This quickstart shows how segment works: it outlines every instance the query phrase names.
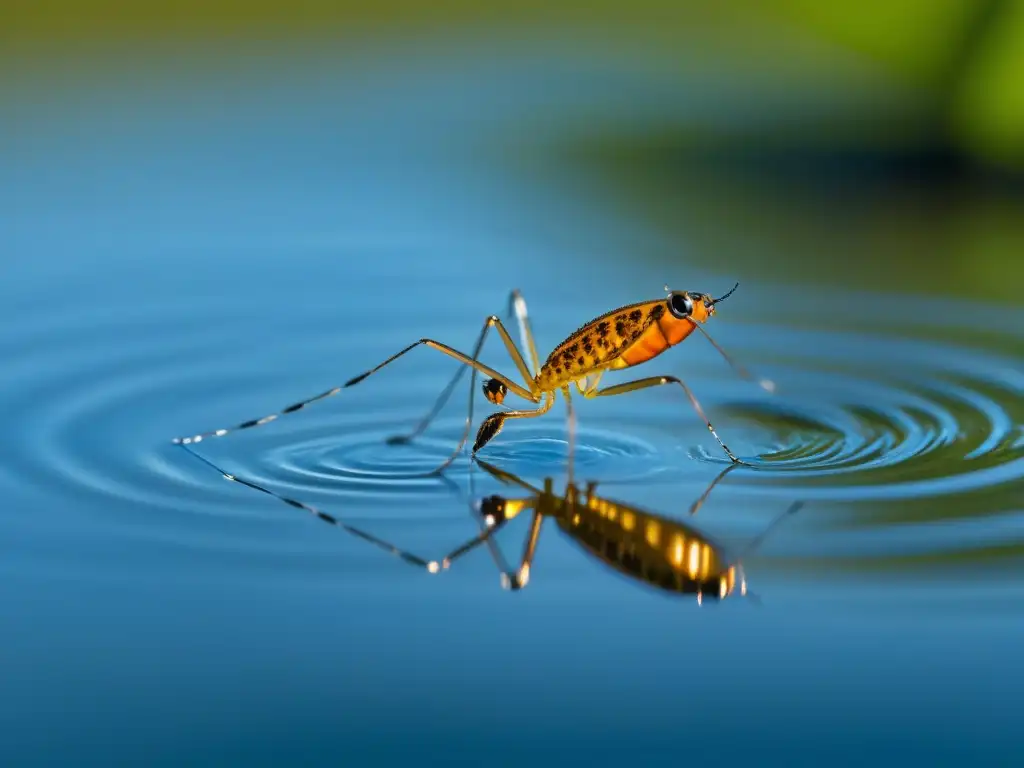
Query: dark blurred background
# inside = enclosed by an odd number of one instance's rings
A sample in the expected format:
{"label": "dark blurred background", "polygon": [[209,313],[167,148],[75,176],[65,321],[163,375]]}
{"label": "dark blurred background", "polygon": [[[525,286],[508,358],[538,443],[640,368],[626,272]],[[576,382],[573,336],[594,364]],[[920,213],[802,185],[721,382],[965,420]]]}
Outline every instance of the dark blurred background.
{"label": "dark blurred background", "polygon": [[526,48],[539,41],[570,51],[581,44],[603,47],[611,56],[709,84],[697,107],[711,114],[705,129],[688,112],[685,121],[633,121],[626,96],[620,113],[590,125],[580,139],[551,149],[559,163],[579,162],[579,170],[604,184],[625,210],[669,231],[684,231],[700,250],[725,260],[733,271],[761,279],[801,277],[816,281],[890,285],[893,290],[1015,301],[1024,272],[1021,194],[1024,163],[1024,3],[1007,0],[922,0],[828,4],[805,0],[753,0],[723,4],[681,2],[591,3],[587,4],[434,2],[343,3],[303,0],[292,2],[156,2],[15,0],[6,3],[0,33],[1,96],[5,95],[5,133],[23,136],[50,105],[107,79],[128,80],[154,61],[200,80],[244,66],[247,60],[284,61],[295,52],[385,49],[399,67],[402,54],[430,41],[477,48],[484,59],[490,42],[508,41]]}

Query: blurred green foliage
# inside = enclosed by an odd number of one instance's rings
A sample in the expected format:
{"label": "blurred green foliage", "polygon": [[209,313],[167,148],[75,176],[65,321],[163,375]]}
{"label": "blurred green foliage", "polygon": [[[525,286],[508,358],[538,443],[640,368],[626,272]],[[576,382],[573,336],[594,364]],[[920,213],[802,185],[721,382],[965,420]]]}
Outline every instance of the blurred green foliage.
{"label": "blurred green foliage", "polygon": [[238,43],[310,37],[381,39],[404,33],[424,37],[473,29],[466,34],[502,34],[561,36],[569,43],[577,35],[605,35],[618,44],[636,47],[639,56],[712,47],[735,56],[761,57],[763,62],[779,61],[797,33],[816,45],[821,72],[830,69],[829,49],[839,56],[857,55],[873,63],[884,76],[934,93],[934,121],[953,142],[975,157],[1006,167],[1024,168],[1024,3],[1019,0],[863,0],[857,3],[825,3],[818,0],[737,0],[723,5],[675,0],[637,0],[629,4],[598,0],[582,5],[523,0],[510,5],[462,0],[393,0],[387,3],[360,3],[323,0],[175,0],[5,0],[0,35],[0,59],[6,77],[64,66],[81,67],[84,59],[101,59],[115,49],[134,50],[152,43]]}

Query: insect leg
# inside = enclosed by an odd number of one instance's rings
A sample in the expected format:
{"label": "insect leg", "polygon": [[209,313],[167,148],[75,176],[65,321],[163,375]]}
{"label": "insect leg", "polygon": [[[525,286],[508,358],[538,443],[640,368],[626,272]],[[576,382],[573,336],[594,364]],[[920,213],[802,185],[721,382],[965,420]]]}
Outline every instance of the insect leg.
{"label": "insect leg", "polygon": [[539,494],[542,492],[519,477],[506,470],[501,469],[476,456],[473,461],[477,465],[483,469],[489,474],[500,482],[505,484],[516,485],[531,492],[533,494]]}
{"label": "insect leg", "polygon": [[[476,361],[481,351],[490,328],[496,328],[513,361],[531,392],[535,389],[532,376],[520,352],[502,323],[496,316],[492,315],[486,319],[471,356],[471,361]],[[466,366],[460,366],[439,396],[429,412],[409,434],[390,437],[388,443],[399,444],[408,442],[422,433],[445,405],[465,371]],[[474,367],[471,383],[468,420],[472,419],[473,398],[476,381],[476,370]],[[509,381],[498,378],[507,388]]]}
{"label": "insect leg", "polygon": [[334,388],[308,399],[289,406],[277,413],[246,421],[232,427],[218,429],[188,437],[177,437],[171,441],[176,444],[186,444],[197,443],[206,438],[220,437],[239,430],[261,426],[277,419],[281,416],[293,413],[316,401],[338,394],[341,390],[356,384],[418,346],[425,345],[444,353],[502,383],[510,390],[522,398],[535,403],[540,401],[540,395],[533,392],[535,386],[530,379],[531,386],[529,390],[516,383],[493,369],[440,342],[425,338],[413,343],[375,367],[351,379],[341,386]]}
{"label": "insect leg", "polygon": [[529,533],[520,567],[514,576],[505,586],[510,589],[517,590],[521,589],[527,585],[543,521],[543,515],[539,510],[535,510],[532,515]]}
{"label": "insect leg", "polygon": [[576,424],[575,413],[572,404],[570,390],[568,386],[563,386],[562,391],[567,407],[567,483],[572,486],[574,477],[573,469],[574,465],[575,437],[575,432]]}
{"label": "insect leg", "polygon": [[[526,586],[539,535],[541,525],[543,521],[543,512],[534,506],[537,501],[536,496],[528,499],[508,499],[508,516],[495,523],[481,536],[487,539],[495,565],[499,572],[502,586],[507,589],[516,590]],[[491,540],[491,535],[506,523],[521,512],[528,510],[533,510],[529,532],[526,541],[523,558],[518,569],[512,570],[509,566],[497,543]],[[459,549],[452,553],[456,556],[463,554]],[[470,547],[475,546],[475,540],[467,543]]]}
{"label": "insect leg", "polygon": [[374,367],[354,377],[344,384],[343,388],[352,386],[359,383],[407,353],[419,345],[425,345],[452,357],[469,367],[501,382],[510,390],[524,399],[536,403],[540,402],[541,396],[531,378],[528,383],[529,388],[525,388],[504,375],[463,353],[443,343],[427,338],[423,338],[406,347]]}
{"label": "insect leg", "polygon": [[386,541],[344,522],[336,516],[322,511],[314,506],[282,495],[257,483],[227,472],[186,445],[182,445],[183,450],[219,473],[226,479],[273,497],[292,507],[306,511],[321,520],[359,538],[369,542],[415,566],[423,568],[432,574],[448,568],[453,561],[486,541],[492,536],[496,529],[485,530],[440,559],[428,560],[401,549]]}
{"label": "insect leg", "polygon": [[267,415],[257,419],[251,419],[228,428],[222,428],[190,436],[172,438],[172,443],[182,445],[197,443],[204,439],[223,436],[236,431],[257,427],[276,420],[281,416],[296,412],[317,401],[333,396],[340,392],[343,387],[335,387],[318,395],[293,404],[274,414]]}
{"label": "insect leg", "polygon": [[733,462],[743,464],[730,450],[718,435],[690,388],[679,378],[671,376],[657,376],[628,382],[598,390],[587,396],[591,397],[610,396],[668,384],[678,384],[683,389],[695,410],[704,421],[709,430],[729,457]]}
{"label": "insect leg", "polygon": [[[536,417],[545,414],[552,406],[554,402],[554,397],[553,393],[548,393],[543,404],[539,408],[532,410],[527,410],[496,412],[487,417],[481,424],[472,450],[474,454],[478,451],[499,433],[507,419],[526,418]],[[459,447],[465,442],[465,435]]]}
{"label": "insect leg", "polygon": [[473,463],[478,465],[501,483],[515,485],[529,491],[529,496],[517,498],[490,496],[477,503],[473,512],[479,519],[483,513],[483,523],[490,525],[502,525],[528,510],[532,510],[534,514],[525,550],[528,554],[518,569],[513,572],[497,542],[489,539],[488,544],[495,564],[500,574],[502,586],[507,589],[519,589],[528,580],[529,570],[539,533],[539,518],[551,514],[552,478],[545,479],[543,492],[511,473],[500,469],[478,458],[473,458],[469,472],[471,495],[473,486]]}
{"label": "insect leg", "polygon": [[602,376],[605,370],[601,369],[594,373],[589,374],[581,379],[578,379],[574,382],[578,391],[585,396],[596,391]]}
{"label": "insect leg", "polygon": [[[540,416],[549,410],[553,402],[553,395],[549,395],[544,405],[537,409],[499,412],[487,417],[480,425],[473,448],[473,454],[499,433],[506,419],[525,418]],[[450,456],[432,472],[438,473],[452,463],[467,441],[472,422],[473,400],[473,393],[471,389],[468,412],[463,433],[458,444]]]}
{"label": "insect leg", "polygon": [[701,496],[692,504],[689,512],[691,516],[696,514],[703,505],[713,489],[731,470],[735,468],[739,464],[733,463],[729,465],[713,479]]}
{"label": "insect leg", "polygon": [[768,392],[775,392],[776,386],[773,381],[755,376],[747,369],[734,360],[710,335],[702,326],[700,323],[696,322],[691,319],[690,321],[705,337],[715,348],[740,377],[755,382],[763,389]]}
{"label": "insect leg", "polygon": [[535,505],[530,528],[520,567],[514,579],[510,580],[505,586],[511,589],[517,590],[526,586],[528,582],[539,539],[541,529],[545,516],[558,515],[560,506],[562,512],[571,511],[577,503],[577,489],[570,481],[567,485],[564,499],[560,500],[552,494],[552,483],[549,477],[545,482],[544,492],[533,497]]}
{"label": "insect leg", "polygon": [[517,288],[510,293],[509,304],[510,314],[514,316],[519,327],[521,343],[528,352],[533,366],[534,376],[541,368],[540,362],[528,316],[526,302],[521,293]]}
{"label": "insect leg", "polygon": [[804,505],[804,501],[795,501],[783,512],[778,515],[765,529],[746,546],[740,556],[745,556],[756,550],[763,542],[769,533],[775,529],[779,524],[793,514],[799,511]]}
{"label": "insect leg", "polygon": [[[511,507],[507,502],[502,505],[502,514],[498,516],[493,514],[494,510],[491,503],[495,497],[485,500],[475,499],[473,461],[471,461],[469,471],[469,484],[470,496],[468,500],[472,515],[477,521],[482,533],[489,529],[495,531],[511,518],[517,515],[520,508],[524,509],[531,505],[533,497],[514,503]],[[499,573],[503,586],[511,577],[511,570],[497,541],[493,537],[488,536],[487,545],[492,559]],[[453,482],[441,475],[442,479],[449,483]]]}
{"label": "insect leg", "polygon": [[737,570],[740,576],[741,594],[751,599],[758,604],[762,603],[760,597],[747,589],[745,574],[741,561],[746,556],[758,548],[770,532],[774,530],[776,526],[803,507],[804,501],[795,501],[783,512],[770,522],[766,528],[748,544],[735,560]]}

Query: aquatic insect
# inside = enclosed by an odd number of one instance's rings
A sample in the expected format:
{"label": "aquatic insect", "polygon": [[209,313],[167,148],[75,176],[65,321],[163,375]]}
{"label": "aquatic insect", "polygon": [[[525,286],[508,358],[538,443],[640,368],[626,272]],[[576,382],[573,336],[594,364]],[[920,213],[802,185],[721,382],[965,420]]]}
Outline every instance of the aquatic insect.
{"label": "aquatic insect", "polygon": [[[729,557],[724,548],[690,524],[597,495],[597,483],[590,481],[582,492],[570,481],[562,495],[555,492],[553,478],[546,478],[541,489],[476,457],[473,461],[500,482],[526,490],[525,496],[491,495],[470,503],[481,527],[480,533],[439,559],[427,559],[400,548],[311,505],[286,497],[259,484],[228,473],[187,446],[183,449],[228,479],[276,498],[294,508],[301,509],[434,575],[450,568],[456,560],[485,543],[499,571],[503,588],[519,591],[528,584],[543,522],[549,517],[582,550],[612,570],[640,584],[677,595],[695,595],[699,604],[706,597],[717,600],[736,594],[749,595],[741,559],[755,549],[778,523],[801,508],[803,502],[796,502],[777,517],[736,557]],[[533,512],[520,565],[512,570],[493,537],[503,526],[525,511]],[[715,477],[701,496],[690,506],[691,517],[697,513],[717,483],[737,465],[731,464]],[[452,481],[444,478],[458,492],[462,492]]]}
{"label": "aquatic insect", "polygon": [[[571,458],[574,436],[570,384],[585,398],[613,396],[668,384],[680,386],[704,423],[733,463],[742,463],[722,441],[689,386],[679,377],[667,375],[646,377],[598,389],[603,373],[633,367],[651,360],[686,339],[697,328],[741,377],[756,381],[765,391],[775,391],[773,382],[755,377],[726,354],[701,325],[716,313],[716,305],[732,295],[739,283],[719,299],[695,291],[667,291],[667,297],[622,306],[589,321],[558,345],[541,365],[529,320],[525,300],[517,289],[510,294],[509,310],[518,322],[521,341],[529,356],[532,369],[499,318],[493,314],[486,319],[471,356],[430,338],[421,338],[370,369],[325,392],[289,406],[278,413],[243,422],[234,427],[173,439],[175,443],[186,445],[239,430],[260,426],[361,382],[420,345],[430,347],[459,361],[462,365],[419,425],[409,434],[390,438],[389,443],[405,442],[422,433],[444,405],[467,367],[473,370],[466,423],[460,442],[449,458],[432,472],[440,472],[454,460],[468,439],[473,417],[473,396],[478,372],[488,377],[482,388],[487,401],[502,406],[509,391],[539,408],[501,411],[491,414],[480,424],[472,450],[474,454],[499,433],[507,420],[542,416],[552,407],[557,392],[563,393],[569,413],[569,450]],[[522,384],[478,361],[488,331],[495,327],[522,379]]]}

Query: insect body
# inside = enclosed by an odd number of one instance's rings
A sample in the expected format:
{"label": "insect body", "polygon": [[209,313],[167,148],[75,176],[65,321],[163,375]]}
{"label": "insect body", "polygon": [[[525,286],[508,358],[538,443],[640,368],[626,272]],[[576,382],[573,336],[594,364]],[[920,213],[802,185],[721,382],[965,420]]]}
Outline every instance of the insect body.
{"label": "insect body", "polygon": [[[647,362],[686,339],[695,329],[701,332],[742,377],[755,380],[767,391],[775,390],[771,381],[757,379],[736,362],[707,334],[702,325],[716,313],[716,305],[731,295],[737,286],[719,298],[695,291],[668,291],[667,297],[619,307],[585,324],[555,348],[541,365],[528,318],[525,300],[517,290],[510,296],[510,312],[517,320],[522,344],[531,364],[516,345],[500,319],[493,314],[486,319],[471,356],[430,338],[422,338],[344,384],[286,408],[279,413],[247,421],[229,429],[221,429],[173,441],[185,445],[210,437],[218,437],[236,430],[260,426],[359,383],[420,345],[429,347],[456,359],[462,364],[424,419],[410,434],[391,438],[390,442],[405,442],[422,433],[444,405],[467,367],[473,370],[465,429],[456,450],[433,472],[439,472],[451,463],[467,441],[472,423],[475,383],[478,372],[488,377],[482,388],[487,401],[501,406],[509,392],[538,407],[530,409],[497,411],[481,422],[473,447],[474,454],[499,433],[507,419],[538,417],[550,410],[559,391],[565,397],[570,416],[569,443],[571,460],[574,436],[570,385],[586,398],[612,396],[668,384],[680,386],[701,418],[732,462],[741,463],[718,435],[690,388],[679,377],[663,375],[643,378],[599,389],[600,379],[606,371],[622,370]],[[520,383],[477,360],[490,328],[496,328],[520,376]]]}
{"label": "insect body", "polygon": [[590,321],[555,348],[544,363],[537,378],[537,384],[544,391],[557,389],[566,384],[577,382],[595,373],[634,366],[649,360],[685,339],[694,330],[696,322],[705,322],[715,311],[703,302],[694,305],[693,297],[702,298],[700,294],[672,294],[668,301],[653,301],[624,306]]}
{"label": "insect body", "polygon": [[[675,595],[695,595],[698,601],[748,594],[741,558],[754,549],[774,526],[803,505],[797,501],[771,523],[740,555],[734,556],[692,524],[597,495],[595,482],[588,484],[582,492],[570,481],[562,495],[554,491],[554,479],[546,478],[540,489],[477,458],[474,462],[504,484],[517,486],[527,494],[522,496],[491,495],[473,504],[482,532],[439,559],[426,559],[344,522],[341,518],[226,472],[185,445],[184,449],[228,479],[272,496],[391,553],[406,562],[434,574],[450,569],[457,559],[486,543],[506,589],[519,590],[527,586],[544,520],[552,518],[562,532],[592,558],[636,583]],[[495,534],[524,511],[533,513],[520,565],[512,569],[494,540]],[[691,516],[696,514],[714,487],[736,464],[731,465],[718,475],[690,509]]]}

